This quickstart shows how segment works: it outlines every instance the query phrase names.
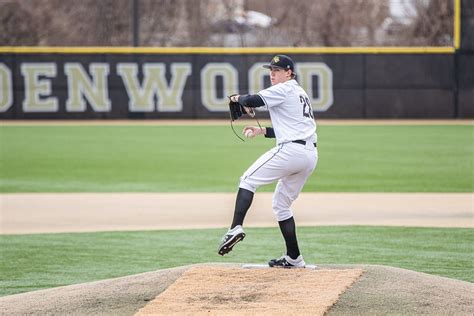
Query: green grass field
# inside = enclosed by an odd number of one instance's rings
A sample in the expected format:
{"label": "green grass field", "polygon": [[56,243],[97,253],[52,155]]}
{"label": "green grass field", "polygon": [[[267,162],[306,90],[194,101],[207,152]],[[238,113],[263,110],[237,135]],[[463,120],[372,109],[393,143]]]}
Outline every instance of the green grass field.
{"label": "green grass field", "polygon": [[[240,175],[260,155],[274,144],[272,140],[262,138],[243,143],[236,139],[228,126],[0,126],[0,192],[235,192]],[[222,258],[216,254],[216,247],[224,231],[216,230],[125,232],[18,235],[0,235],[0,296],[63,285],[128,275],[141,272],[201,262],[266,262],[270,257],[283,254],[283,241],[277,228],[246,229],[249,237],[228,256]],[[323,126],[318,129],[319,164],[317,169],[303,190],[309,192],[473,192],[474,127],[470,125],[436,126]],[[472,229],[380,227],[355,227],[299,227],[300,245],[307,263],[384,264],[474,282],[474,235]],[[268,186],[261,191],[271,191],[274,187]]]}
{"label": "green grass field", "polygon": [[[218,256],[216,252],[218,242],[225,230],[214,229],[208,230],[79,233],[67,234],[10,235],[1,237],[0,286],[0,295],[5,295],[51,287],[128,275],[160,269],[196,263],[215,262],[244,262],[264,263],[273,256],[282,255],[284,242],[277,228],[247,228],[247,238],[225,257]],[[307,263],[356,264],[378,264],[394,266],[474,282],[474,276],[474,231],[469,229],[377,227],[359,227],[302,227],[298,229],[300,247]]]}
{"label": "green grass field", "polygon": [[[235,137],[228,126],[0,126],[0,171],[1,177],[0,192],[212,192],[234,192],[240,176],[258,156],[274,145],[274,141],[262,138],[243,143]],[[318,130],[319,138],[319,160],[316,172],[307,182],[304,191],[337,192],[472,192],[474,180],[473,164],[474,158],[474,125],[457,126],[320,126]],[[274,187],[268,186],[261,191],[271,191]]]}

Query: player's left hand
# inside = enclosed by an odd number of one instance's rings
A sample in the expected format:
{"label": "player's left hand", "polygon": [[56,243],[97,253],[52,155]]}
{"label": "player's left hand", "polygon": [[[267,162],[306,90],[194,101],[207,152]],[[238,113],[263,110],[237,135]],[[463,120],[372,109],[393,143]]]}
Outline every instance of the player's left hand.
{"label": "player's left hand", "polygon": [[237,102],[235,97],[239,95],[230,95],[232,96],[228,96],[229,100],[229,108],[230,114],[232,121],[234,121],[240,118],[243,114],[245,110],[242,105],[241,105]]}
{"label": "player's left hand", "polygon": [[244,113],[248,115],[253,118],[255,115],[254,109],[250,107],[248,107],[241,105],[238,101],[239,95],[235,94],[234,95],[228,96],[229,100],[229,109],[231,114],[232,120],[236,120],[241,117]]}

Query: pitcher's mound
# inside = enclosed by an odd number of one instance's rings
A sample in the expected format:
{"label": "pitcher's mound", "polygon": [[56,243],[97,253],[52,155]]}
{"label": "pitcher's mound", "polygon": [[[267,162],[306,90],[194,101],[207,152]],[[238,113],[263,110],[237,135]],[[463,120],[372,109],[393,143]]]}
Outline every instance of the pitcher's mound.
{"label": "pitcher's mound", "polygon": [[191,315],[202,314],[277,314],[283,311],[291,311],[291,314],[302,314],[323,315],[337,300],[339,296],[362,275],[363,270],[359,268],[354,269],[334,270],[286,269],[247,269],[228,267],[206,266],[197,266],[189,269],[166,290],[140,310],[136,315],[177,314],[187,314]]}

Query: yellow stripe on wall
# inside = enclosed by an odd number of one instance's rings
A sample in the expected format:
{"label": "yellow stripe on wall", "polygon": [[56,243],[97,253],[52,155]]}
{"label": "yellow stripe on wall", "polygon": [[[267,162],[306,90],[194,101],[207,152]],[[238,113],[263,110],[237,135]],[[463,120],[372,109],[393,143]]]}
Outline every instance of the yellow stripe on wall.
{"label": "yellow stripe on wall", "polygon": [[278,53],[299,54],[420,54],[455,53],[455,47],[448,46],[442,47],[341,47],[256,47],[234,48],[212,47],[41,47],[19,46],[4,46],[0,48],[0,53],[15,53],[19,54],[38,53],[61,54],[101,54],[105,53],[126,54],[274,54]]}

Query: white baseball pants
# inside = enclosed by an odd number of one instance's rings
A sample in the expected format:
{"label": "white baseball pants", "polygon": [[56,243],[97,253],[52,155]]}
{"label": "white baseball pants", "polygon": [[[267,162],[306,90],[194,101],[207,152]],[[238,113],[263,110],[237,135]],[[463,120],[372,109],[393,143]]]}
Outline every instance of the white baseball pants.
{"label": "white baseball pants", "polygon": [[290,208],[293,201],[297,198],[309,176],[311,175],[317,164],[318,158],[318,152],[312,143],[307,142],[306,145],[290,142],[278,145],[262,155],[247,169],[240,179],[239,187],[254,192],[261,186],[278,180],[278,182],[273,197],[272,204],[273,210],[278,221],[283,221],[293,216],[293,212]]}

